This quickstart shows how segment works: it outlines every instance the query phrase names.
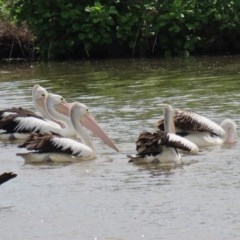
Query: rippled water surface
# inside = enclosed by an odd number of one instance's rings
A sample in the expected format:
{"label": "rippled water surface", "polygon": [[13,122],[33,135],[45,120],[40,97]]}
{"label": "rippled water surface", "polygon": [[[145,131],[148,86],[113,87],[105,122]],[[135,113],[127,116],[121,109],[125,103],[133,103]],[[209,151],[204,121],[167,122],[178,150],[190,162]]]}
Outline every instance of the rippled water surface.
{"label": "rippled water surface", "polygon": [[121,153],[116,153],[94,138],[98,157],[94,160],[70,164],[35,165],[27,164],[15,154],[26,150],[17,148],[17,143],[0,142],[0,171],[17,171],[18,177],[0,186],[0,215],[1,239],[10,240],[14,239],[77,240],[129,240],[146,239],[151,240],[162,239],[166,240],[179,239],[209,239],[213,240],[226,239],[239,239],[240,233],[240,177],[240,142],[230,146],[221,146],[207,149],[194,156],[183,156],[183,165],[175,168],[162,168],[156,165],[135,165],[128,163],[127,154],[135,153],[135,139],[142,130],[154,130],[153,124],[162,114],[162,106],[167,103],[180,108],[187,108],[203,114],[218,123],[227,117],[233,118],[239,125],[240,106],[239,102],[240,92],[239,76],[240,72],[240,57],[234,57],[162,60],[123,60],[59,63],[10,65],[2,64],[0,70],[0,107],[21,106],[32,109],[31,89],[34,84],[38,83],[47,88],[50,92],[59,93],[69,101],[79,101],[85,103],[95,117],[119,146]]}

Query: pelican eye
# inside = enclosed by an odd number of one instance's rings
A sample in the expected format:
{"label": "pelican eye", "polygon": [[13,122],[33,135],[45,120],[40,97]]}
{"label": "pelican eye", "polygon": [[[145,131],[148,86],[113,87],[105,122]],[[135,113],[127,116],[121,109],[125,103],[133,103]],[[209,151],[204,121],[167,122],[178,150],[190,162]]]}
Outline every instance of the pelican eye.
{"label": "pelican eye", "polygon": [[46,96],[44,95],[46,94],[42,93],[42,97]]}

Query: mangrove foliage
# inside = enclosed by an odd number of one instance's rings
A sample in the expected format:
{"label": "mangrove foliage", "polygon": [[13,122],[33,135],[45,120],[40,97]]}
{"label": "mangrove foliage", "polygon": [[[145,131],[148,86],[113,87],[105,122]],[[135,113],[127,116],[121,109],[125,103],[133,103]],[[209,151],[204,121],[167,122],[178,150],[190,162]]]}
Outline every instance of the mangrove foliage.
{"label": "mangrove foliage", "polygon": [[19,25],[26,24],[34,36],[32,39],[34,48],[34,53],[43,59],[76,59],[96,57],[150,57],[173,56],[186,56],[190,54],[231,54],[240,52],[240,0],[234,0],[227,1],[221,0],[126,0],[49,0],[45,1],[39,0],[1,0],[5,8],[1,10],[8,13],[12,22]]}

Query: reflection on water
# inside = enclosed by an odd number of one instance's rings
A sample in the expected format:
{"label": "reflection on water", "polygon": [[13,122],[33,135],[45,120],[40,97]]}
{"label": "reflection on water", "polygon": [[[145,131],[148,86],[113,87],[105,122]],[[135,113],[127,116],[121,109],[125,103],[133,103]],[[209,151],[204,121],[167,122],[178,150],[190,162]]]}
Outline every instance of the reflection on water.
{"label": "reflection on water", "polygon": [[165,103],[171,104],[175,107],[186,108],[197,111],[219,123],[226,117],[233,118],[239,126],[239,100],[240,86],[238,81],[240,70],[239,57],[234,57],[157,60],[121,60],[38,64],[2,65],[0,72],[0,107],[19,106],[34,108],[31,99],[31,87],[38,82],[50,91],[61,94],[69,101],[80,101],[86,104],[92,113],[116,142],[121,151],[117,154],[94,138],[98,158],[92,161],[69,164],[33,165],[25,164],[15,153],[25,151],[18,148],[16,143],[0,143],[1,155],[1,171],[14,171],[18,173],[18,177],[1,186],[0,218],[1,226],[1,235],[3,239],[102,239],[182,239],[238,239],[240,232],[239,204],[240,174],[239,143],[205,149],[198,154],[183,156],[183,165],[171,168],[154,165],[136,165],[128,163],[127,155],[135,152],[135,139],[142,130],[154,130],[153,124],[162,114],[162,108]]}

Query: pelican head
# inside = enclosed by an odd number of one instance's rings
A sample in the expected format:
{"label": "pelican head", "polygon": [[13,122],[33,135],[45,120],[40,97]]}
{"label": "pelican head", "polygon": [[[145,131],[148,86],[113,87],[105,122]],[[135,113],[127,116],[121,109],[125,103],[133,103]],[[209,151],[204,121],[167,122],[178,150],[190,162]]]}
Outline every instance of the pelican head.
{"label": "pelican head", "polygon": [[32,93],[32,97],[34,105],[37,111],[41,113],[43,116],[44,117],[48,117],[46,113],[45,101],[48,94],[47,90],[39,85],[37,84],[33,86]]}
{"label": "pelican head", "polygon": [[[105,144],[117,151],[119,151],[119,150],[112,140],[108,136],[103,129],[95,119],[90,113],[86,105],[83,104],[78,102],[74,102],[76,103],[72,103],[70,111],[70,117],[72,120],[73,125],[75,129],[79,129],[79,124],[78,124],[80,121],[80,124],[91,131],[94,135],[95,136],[99,137]],[[80,135],[81,137],[83,133],[81,131]],[[79,121],[75,121],[76,118]]]}
{"label": "pelican head", "polygon": [[231,119],[226,119],[222,121],[221,126],[224,130],[225,132],[224,139],[224,143],[233,143],[237,141],[237,126],[235,122]]}
{"label": "pelican head", "polygon": [[58,120],[59,116],[61,115],[60,119],[61,118],[63,118],[63,116],[64,116],[68,118],[69,117],[69,113],[70,105],[63,97],[57,94],[55,94],[49,93],[46,98],[45,103],[47,111],[52,117],[54,120]]}

